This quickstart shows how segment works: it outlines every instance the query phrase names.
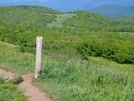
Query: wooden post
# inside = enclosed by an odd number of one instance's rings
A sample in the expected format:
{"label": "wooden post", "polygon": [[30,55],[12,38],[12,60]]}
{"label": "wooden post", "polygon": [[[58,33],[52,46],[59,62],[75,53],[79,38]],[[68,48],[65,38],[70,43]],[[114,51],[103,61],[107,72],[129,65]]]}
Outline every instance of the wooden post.
{"label": "wooden post", "polygon": [[41,62],[42,50],[42,41],[43,37],[39,36],[37,36],[36,39],[36,57],[35,70],[35,77],[36,79],[39,75],[41,66]]}

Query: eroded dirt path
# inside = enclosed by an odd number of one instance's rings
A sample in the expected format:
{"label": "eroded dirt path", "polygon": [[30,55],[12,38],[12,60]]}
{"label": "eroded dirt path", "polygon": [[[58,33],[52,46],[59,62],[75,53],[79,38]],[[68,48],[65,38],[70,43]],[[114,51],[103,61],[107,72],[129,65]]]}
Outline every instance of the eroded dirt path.
{"label": "eroded dirt path", "polygon": [[[25,96],[27,97],[28,101],[54,101],[52,100],[51,100],[48,94],[41,91],[39,88],[32,84],[32,82],[34,75],[33,73],[29,73],[27,74],[26,74],[22,76],[24,81],[19,84],[18,85],[19,88],[24,91]],[[5,76],[3,77],[11,79],[14,78],[16,75],[17,77],[17,75],[10,72],[8,72],[2,69],[0,69],[0,75]]]}

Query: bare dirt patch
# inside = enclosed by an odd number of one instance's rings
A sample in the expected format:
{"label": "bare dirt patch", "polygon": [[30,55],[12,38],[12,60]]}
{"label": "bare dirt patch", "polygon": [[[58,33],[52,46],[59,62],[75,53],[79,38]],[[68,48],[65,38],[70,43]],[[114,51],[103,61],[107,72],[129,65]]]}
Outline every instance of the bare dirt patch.
{"label": "bare dirt patch", "polygon": [[4,77],[5,78],[11,79],[15,77],[16,76],[18,75],[14,74],[11,72],[6,71],[2,69],[0,69],[0,75]]}

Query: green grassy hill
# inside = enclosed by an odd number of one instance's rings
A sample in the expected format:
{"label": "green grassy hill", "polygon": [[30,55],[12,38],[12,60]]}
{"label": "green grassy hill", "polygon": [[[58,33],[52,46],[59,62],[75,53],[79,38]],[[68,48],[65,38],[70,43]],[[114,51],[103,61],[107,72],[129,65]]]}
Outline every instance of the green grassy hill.
{"label": "green grassy hill", "polygon": [[48,27],[52,28],[53,27],[62,27],[65,20],[66,20],[73,17],[74,16],[76,16],[76,14],[71,13],[67,13],[65,14],[58,14],[56,15],[57,17],[56,21],[52,21],[54,22],[48,24]]}
{"label": "green grassy hill", "polygon": [[[76,11],[72,13],[63,13],[42,7],[24,6],[13,6],[11,7],[0,7],[1,14],[0,17],[0,67],[13,72],[16,72],[21,75],[21,74],[30,72],[34,72],[35,62],[35,58],[36,36],[43,36],[43,44],[42,61],[41,74],[39,78],[32,82],[34,82],[45,91],[47,91],[52,97],[56,98],[60,101],[125,101],[134,101],[134,84],[133,80],[134,76],[134,36],[134,26],[129,22],[126,26],[121,22],[110,19],[103,16],[85,11]],[[29,19],[25,18],[28,17]]]}
{"label": "green grassy hill", "polygon": [[109,19],[105,17],[98,14],[93,13],[84,11],[75,11],[74,13],[78,15],[76,16],[75,16],[72,18],[67,19],[63,24],[66,25],[78,28],[87,28],[91,30],[98,30],[102,29],[106,27],[108,27],[112,25],[112,20]]}
{"label": "green grassy hill", "polygon": [[1,21],[6,22],[12,23],[14,24],[18,24],[26,26],[45,26],[43,27],[48,26],[49,28],[56,27],[60,27],[64,26],[62,24],[66,19],[71,18],[77,14],[69,13],[64,13],[50,8],[38,6],[29,6],[21,5],[19,6],[8,6],[0,7],[0,13],[1,11],[0,19]]}

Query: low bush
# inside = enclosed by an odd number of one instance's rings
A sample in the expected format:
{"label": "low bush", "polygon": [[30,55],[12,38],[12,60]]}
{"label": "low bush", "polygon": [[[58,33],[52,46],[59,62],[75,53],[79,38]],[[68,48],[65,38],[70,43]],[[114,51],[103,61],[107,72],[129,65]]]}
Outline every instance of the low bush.
{"label": "low bush", "polygon": [[98,56],[98,57],[100,56],[108,59],[113,60],[119,63],[124,64],[124,63],[133,64],[134,62],[134,54],[132,46],[121,40],[106,38],[104,39],[94,39],[82,41],[82,42],[78,44],[76,50],[77,48],[78,53],[80,53],[84,59],[88,59],[88,56]]}

